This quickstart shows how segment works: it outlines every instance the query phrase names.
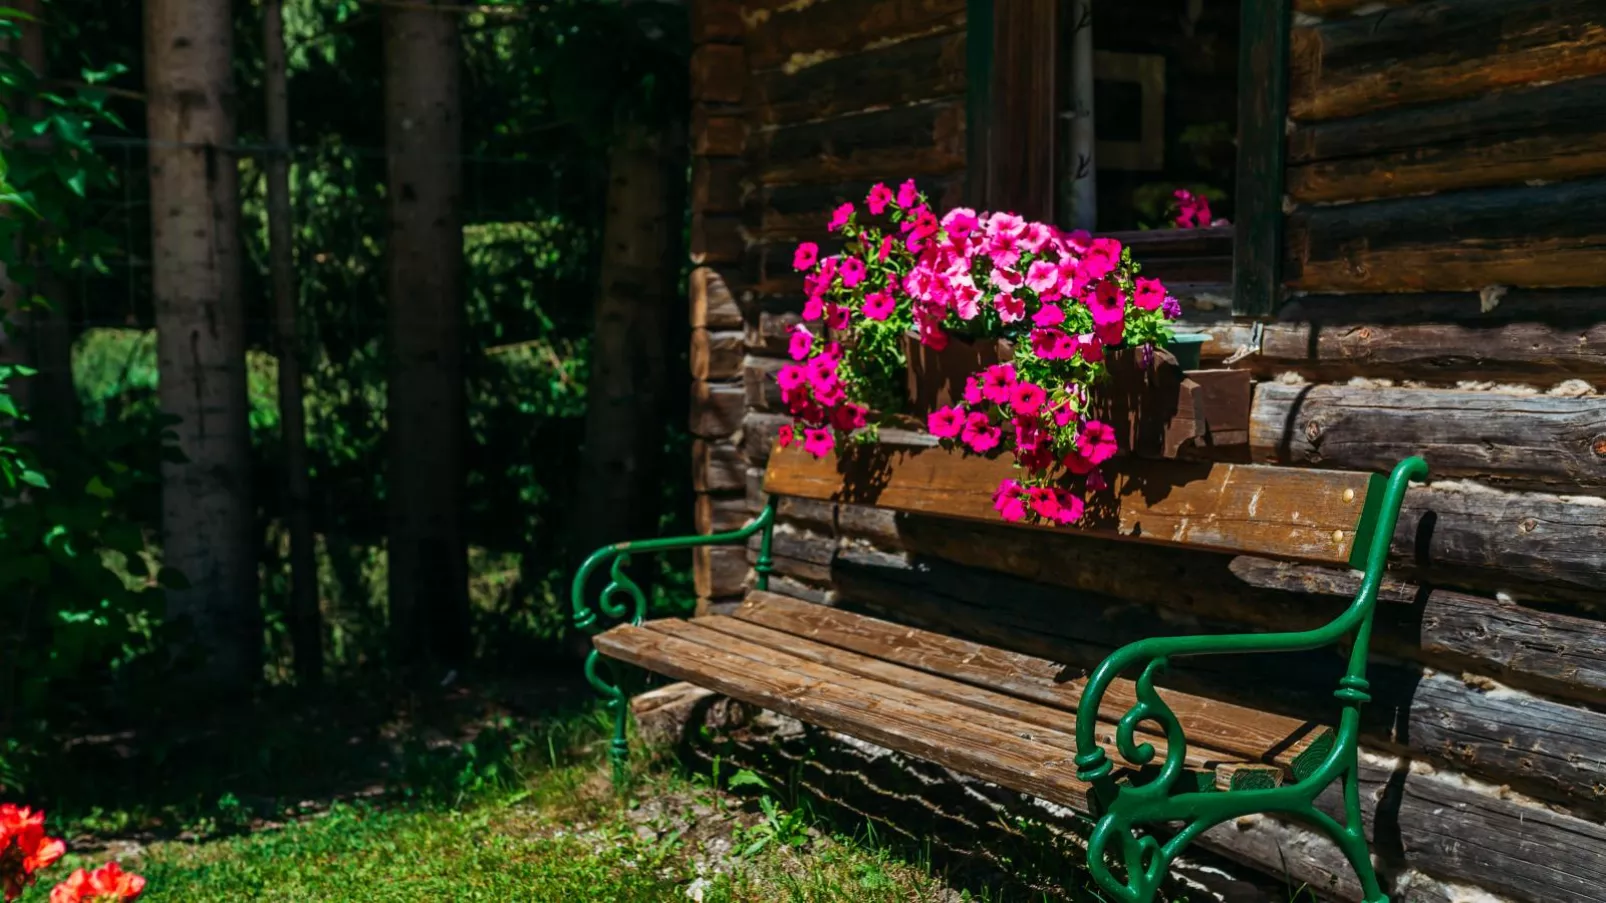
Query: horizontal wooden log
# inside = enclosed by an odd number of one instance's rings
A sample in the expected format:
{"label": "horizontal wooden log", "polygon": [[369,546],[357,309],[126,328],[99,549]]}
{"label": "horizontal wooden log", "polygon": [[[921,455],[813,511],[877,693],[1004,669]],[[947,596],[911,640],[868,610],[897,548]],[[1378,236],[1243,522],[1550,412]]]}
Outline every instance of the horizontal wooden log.
{"label": "horizontal wooden log", "polygon": [[737,546],[696,547],[692,554],[694,590],[699,598],[716,599],[738,596],[745,592],[749,566],[745,548]]}
{"label": "horizontal wooden log", "polygon": [[729,441],[694,439],[692,446],[692,467],[694,492],[726,492],[743,491],[745,487],[746,462],[737,447]]}
{"label": "horizontal wooden log", "polygon": [[754,466],[761,467],[768,461],[780,427],[792,423],[792,418],[785,415],[756,412],[748,412],[742,421],[742,431],[739,444],[745,458]]}
{"label": "horizontal wooden log", "polygon": [[[773,536],[773,555],[776,572],[815,585],[829,585],[831,581],[831,570],[837,547],[834,537],[790,524],[777,526]],[[757,542],[750,544],[749,561],[756,561]]]}
{"label": "horizontal wooden log", "polygon": [[[1237,363],[1270,376],[1292,367],[1327,378],[1346,378],[1355,375],[1420,379],[1496,379],[1543,380],[1543,386],[1570,376],[1606,378],[1606,293],[1599,291],[1512,291],[1483,298],[1476,293],[1305,296],[1283,306],[1276,321],[1263,325],[1259,353]],[[1203,351],[1207,360],[1221,359],[1253,343],[1250,327],[1224,322],[1202,327],[1210,339]]]}
{"label": "horizontal wooden log", "polygon": [[1448,390],[1294,385],[1263,383],[1255,391],[1250,442],[1256,462],[1383,471],[1408,455],[1419,454],[1428,459],[1437,477],[1472,477],[1512,486],[1532,487],[1550,484],[1579,489],[1606,486],[1606,396],[1565,397]]}
{"label": "horizontal wooden log", "polygon": [[1419,198],[1403,198],[1300,210],[1288,218],[1287,275],[1292,287],[1312,292],[1479,290],[1489,286],[1563,287],[1599,285],[1604,271],[1601,261],[1606,253],[1606,179],[1544,186],[1476,190]]}
{"label": "horizontal wooden log", "polygon": [[965,106],[963,96],[893,109],[792,126],[766,129],[756,134],[753,139],[758,181],[765,184],[804,182],[828,183],[886,178],[890,172],[909,179],[960,172],[965,164]]}
{"label": "horizontal wooden log", "polygon": [[1289,138],[1291,164],[1287,176],[1287,193],[1300,204],[1418,194],[1464,188],[1522,184],[1533,180],[1562,181],[1606,173],[1606,78],[1595,77],[1500,92],[1435,106],[1386,111],[1362,117],[1302,125]]}
{"label": "horizontal wooden log", "polygon": [[690,259],[696,265],[737,263],[741,260],[748,243],[740,216],[732,215],[693,213],[690,234]]}
{"label": "horizontal wooden log", "polygon": [[741,386],[698,382],[693,384],[690,421],[689,428],[693,436],[708,439],[717,439],[733,435],[741,426],[745,397]]}
{"label": "horizontal wooden log", "polygon": [[723,214],[741,212],[745,191],[744,183],[745,163],[739,158],[709,157],[697,157],[693,159],[691,186],[691,205],[693,210],[707,214]]}
{"label": "horizontal wooden log", "polygon": [[1361,11],[1375,12],[1379,8],[1386,6],[1403,6],[1420,0],[1293,0],[1293,10],[1310,16],[1329,17],[1352,14]]}
{"label": "horizontal wooden log", "polygon": [[887,108],[964,93],[966,81],[965,32],[957,30],[905,41],[857,54],[842,56],[799,69],[777,68],[753,75],[749,103],[758,122],[767,125],[794,124]]}
{"label": "horizontal wooden log", "polygon": [[689,354],[690,373],[695,380],[725,380],[741,377],[745,338],[743,331],[734,330],[718,332],[697,328],[692,330]]}
{"label": "horizontal wooden log", "polygon": [[[828,225],[835,209],[844,203],[853,203],[860,211],[861,220],[867,217],[864,201],[872,185],[886,180],[873,179],[825,185],[807,184],[765,186],[760,193],[760,239],[785,244],[782,255],[789,255],[797,241],[807,240],[825,244],[831,240]],[[939,209],[953,208],[963,202],[963,175],[953,174],[919,180],[919,186]]]}
{"label": "horizontal wooden log", "polygon": [[712,330],[727,330],[744,328],[744,321],[741,310],[725,278],[717,268],[699,267],[692,270],[689,281],[690,325],[694,328],[704,328]]}
{"label": "horizontal wooden log", "polygon": [[[1042,528],[1303,560],[1343,563],[1348,562],[1362,505],[1374,478],[1364,474],[1249,467],[1244,465],[1151,461],[1129,458],[1109,467],[1111,490],[1091,497],[1087,514],[1078,526]],[[976,458],[940,449],[894,446],[884,437],[881,445],[858,447],[819,460],[798,447],[777,450],[770,459],[765,486],[770,493],[876,506],[906,512],[999,523],[992,498],[998,484],[1017,475],[1011,460]]]}
{"label": "horizontal wooden log", "polygon": [[698,493],[694,503],[694,521],[696,532],[700,534],[707,534],[737,530],[747,523],[751,518],[744,495],[714,495],[706,493]]}
{"label": "horizontal wooden log", "polygon": [[965,25],[966,0],[898,0],[865,4],[864,0],[818,0],[808,3],[791,3],[748,12],[749,28],[746,41],[752,65],[757,71],[783,67],[797,69],[912,39],[955,30]]}
{"label": "horizontal wooden log", "polygon": [[695,102],[729,103],[733,104],[741,102],[746,91],[748,72],[745,53],[739,44],[722,44],[706,43],[693,48],[689,63],[691,98]]}
{"label": "horizontal wooden log", "polygon": [[793,328],[802,322],[800,313],[795,311],[778,313],[765,311],[748,323],[745,330],[745,343],[749,351],[765,356],[774,357],[782,357],[787,354],[789,337]]}
{"label": "horizontal wooden log", "polygon": [[690,37],[693,44],[716,42],[740,42],[744,36],[746,28],[742,17],[743,7],[741,0],[694,0],[689,6]]}
{"label": "horizontal wooden log", "polygon": [[745,152],[747,139],[747,125],[742,117],[725,112],[714,112],[701,105],[694,105],[691,121],[691,146],[693,155],[716,157],[738,157]]}
{"label": "horizontal wooden log", "polygon": [[1356,115],[1390,107],[1439,101],[1539,82],[1554,82],[1606,73],[1606,24],[1595,0],[1434,0],[1292,30],[1290,115],[1297,120],[1317,120]]}
{"label": "horizontal wooden log", "polygon": [[777,358],[750,356],[744,360],[742,371],[748,409],[758,411],[785,412],[779,385],[776,379],[777,371],[791,361]]}

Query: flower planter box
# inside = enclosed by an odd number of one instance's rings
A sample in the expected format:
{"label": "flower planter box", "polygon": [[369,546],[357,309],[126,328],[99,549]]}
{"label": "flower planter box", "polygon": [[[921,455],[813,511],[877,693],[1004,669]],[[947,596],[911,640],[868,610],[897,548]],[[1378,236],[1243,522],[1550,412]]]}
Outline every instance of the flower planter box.
{"label": "flower planter box", "polygon": [[925,417],[938,408],[949,406],[962,401],[966,380],[977,371],[1012,358],[1013,342],[1001,339],[981,339],[973,341],[952,335],[945,350],[937,351],[923,344],[912,332],[903,337],[903,350],[907,360],[909,413],[924,422]]}

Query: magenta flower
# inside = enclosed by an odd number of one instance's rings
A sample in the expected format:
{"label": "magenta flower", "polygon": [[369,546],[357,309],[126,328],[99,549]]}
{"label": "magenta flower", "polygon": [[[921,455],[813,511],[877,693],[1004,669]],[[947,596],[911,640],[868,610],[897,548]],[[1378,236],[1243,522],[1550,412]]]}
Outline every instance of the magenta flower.
{"label": "magenta flower", "polygon": [[998,312],[1001,322],[1006,324],[1016,322],[1024,318],[1026,309],[1024,299],[1019,299],[1009,293],[1004,293],[997,296],[994,300],[994,305]]}
{"label": "magenta flower", "polygon": [[1059,512],[1059,503],[1055,490],[1049,487],[1032,487],[1026,490],[1026,494],[1031,510],[1040,517],[1049,520],[1055,520]]}
{"label": "magenta flower", "polygon": [[839,332],[848,330],[851,325],[851,310],[846,307],[831,305],[827,308],[826,324],[829,329]]}
{"label": "magenta flower", "polygon": [[789,341],[789,354],[794,361],[804,361],[809,355],[813,345],[814,335],[804,326],[799,324],[792,329]]}
{"label": "magenta flower", "polygon": [[806,365],[806,371],[807,377],[811,383],[818,385],[828,381],[833,381],[837,379],[838,360],[828,355],[823,354],[809,359]]}
{"label": "magenta flower", "polygon": [[971,412],[967,418],[961,434],[962,441],[974,452],[980,454],[990,451],[998,446],[1002,440],[1002,428],[992,424],[989,417],[984,412]]}
{"label": "magenta flower", "polygon": [[1138,278],[1135,282],[1133,297],[1134,304],[1141,309],[1151,311],[1158,309],[1162,306],[1165,298],[1165,289],[1158,279],[1146,278]]}
{"label": "magenta flower", "polygon": [[1085,511],[1085,501],[1080,497],[1064,490],[1055,490],[1056,511],[1052,516],[1055,521],[1062,525],[1072,524],[1081,519]]}
{"label": "magenta flower", "polygon": [[793,364],[782,366],[776,376],[776,380],[783,392],[789,392],[797,390],[804,386],[809,381],[804,367]]}
{"label": "magenta flower", "polygon": [[1029,253],[1038,254],[1050,243],[1054,236],[1053,228],[1040,222],[1032,222],[1027,224],[1021,232],[1020,241],[1023,248]]}
{"label": "magenta flower", "polygon": [[952,294],[952,305],[957,316],[962,320],[968,321],[974,319],[980,312],[981,292],[967,281],[954,286]]}
{"label": "magenta flower", "polygon": [[[1049,328],[1033,329],[1030,337],[1034,354],[1038,357],[1045,360],[1053,360],[1066,359],[1069,355],[1065,354],[1065,340],[1069,337],[1061,330]],[[1070,346],[1071,356],[1075,351],[1074,340]]]}
{"label": "magenta flower", "polygon": [[804,242],[799,245],[795,251],[793,265],[796,271],[805,271],[814,267],[818,260],[819,249],[817,244],[812,242]]}
{"label": "magenta flower", "polygon": [[1011,269],[1002,269],[995,267],[991,275],[991,283],[1001,291],[1010,292],[1021,287],[1025,281],[1023,276]]}
{"label": "magenta flower", "polygon": [[952,237],[962,240],[970,236],[978,228],[978,219],[975,211],[969,208],[955,208],[947,213],[942,220],[942,225]]}
{"label": "magenta flower", "polygon": [[952,439],[958,437],[965,426],[966,416],[964,409],[958,406],[938,408],[928,416],[928,433],[940,439]]}
{"label": "magenta flower", "polygon": [[1023,488],[1015,480],[1006,480],[1001,482],[993,497],[995,509],[1000,515],[1002,519],[1008,522],[1018,522],[1024,518],[1026,512]]}
{"label": "magenta flower", "polygon": [[1107,489],[1109,485],[1101,470],[1095,469],[1087,474],[1086,481],[1086,485],[1089,491],[1098,492]]}
{"label": "magenta flower", "polygon": [[949,339],[947,333],[941,329],[939,323],[924,323],[919,326],[919,339],[923,345],[939,352],[947,348]]}
{"label": "magenta flower", "polygon": [[882,291],[867,294],[864,300],[861,313],[868,319],[875,321],[886,321],[896,309],[896,302],[890,292]]}
{"label": "magenta flower", "polygon": [[833,407],[843,402],[846,396],[840,382],[833,378],[828,381],[824,381],[813,384],[816,400],[825,407]]}
{"label": "magenta flower", "polygon": [[1082,262],[1083,276],[1090,281],[1101,279],[1116,269],[1120,265],[1122,250],[1120,243],[1114,239],[1098,238],[1093,240]]}
{"label": "magenta flower", "polygon": [[866,268],[864,262],[858,258],[848,257],[841,264],[839,270],[843,286],[850,289],[855,287],[863,281],[866,275]]}
{"label": "magenta flower", "polygon": [[845,203],[834,210],[828,225],[829,229],[834,232],[839,230],[849,223],[855,212],[855,206],[851,203]]}
{"label": "magenta flower", "polygon": [[865,427],[867,423],[867,409],[856,404],[848,403],[836,407],[831,414],[831,422],[835,428],[844,432],[851,432]]}
{"label": "magenta flower", "polygon": [[1032,320],[1034,324],[1040,327],[1051,327],[1063,323],[1065,316],[1063,309],[1057,305],[1045,304],[1034,314]]}
{"label": "magenta flower", "polygon": [[892,235],[887,235],[882,238],[878,253],[878,261],[883,262],[887,261],[894,243],[894,239]]}
{"label": "magenta flower", "polygon": [[1079,418],[1075,409],[1069,402],[1061,402],[1052,408],[1053,419],[1056,425],[1062,428],[1076,422]]}
{"label": "magenta flower", "polygon": [[1088,308],[1092,314],[1095,325],[1102,325],[1123,322],[1125,314],[1125,298],[1118,285],[1105,281],[1098,284],[1093,295],[1088,301]]}
{"label": "magenta flower", "polygon": [[1117,451],[1117,443],[1115,431],[1110,425],[1097,421],[1089,421],[1083,425],[1083,429],[1078,441],[1078,450],[1095,465],[1101,464],[1113,458]]}
{"label": "magenta flower", "polygon": [[988,367],[982,374],[981,386],[982,394],[987,400],[997,404],[1007,403],[1010,397],[1010,392],[1016,383],[1015,369],[1009,364],[999,364]]}
{"label": "magenta flower", "polygon": [[964,401],[969,405],[974,406],[982,404],[985,400],[981,387],[976,378],[974,376],[967,378],[963,394]]}
{"label": "magenta flower", "polygon": [[780,447],[785,448],[790,447],[794,441],[794,427],[788,423],[779,428],[777,437]]}
{"label": "magenta flower", "polygon": [[1047,400],[1047,394],[1043,388],[1033,383],[1027,382],[1018,382],[1009,390],[1009,403],[1013,411],[1018,415],[1024,417],[1032,417],[1038,413]]}
{"label": "magenta flower", "polygon": [[835,440],[831,431],[827,429],[808,429],[804,431],[805,437],[802,445],[806,451],[817,458],[822,458],[831,453],[835,445]]}
{"label": "magenta flower", "polygon": [[818,295],[811,295],[806,300],[802,312],[802,320],[813,322],[824,319],[826,307],[823,297]]}
{"label": "magenta flower", "polygon": [[898,206],[904,210],[908,210],[916,205],[919,199],[919,192],[914,180],[910,179],[903,183],[899,189],[896,200]]}
{"label": "magenta flower", "polygon": [[884,213],[888,205],[894,202],[895,198],[893,192],[884,183],[876,183],[870,190],[866,201],[867,207],[872,215],[880,215]]}
{"label": "magenta flower", "polygon": [[1044,260],[1037,260],[1030,265],[1025,279],[1027,286],[1045,300],[1051,299],[1059,295],[1061,279],[1059,267],[1054,263]]}

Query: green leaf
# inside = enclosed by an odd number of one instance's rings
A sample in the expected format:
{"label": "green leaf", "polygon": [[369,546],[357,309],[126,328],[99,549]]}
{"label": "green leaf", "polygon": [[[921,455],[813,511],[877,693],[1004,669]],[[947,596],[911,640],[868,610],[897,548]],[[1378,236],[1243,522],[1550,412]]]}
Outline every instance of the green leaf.
{"label": "green leaf", "polygon": [[21,475],[22,482],[35,487],[43,489],[49,489],[50,485],[45,475],[37,471],[30,469],[25,469]]}
{"label": "green leaf", "polygon": [[85,492],[94,497],[109,500],[115,496],[115,492],[102,481],[100,477],[97,475],[92,477],[85,487]]}
{"label": "green leaf", "polygon": [[733,775],[727,785],[728,789],[734,789],[746,786],[753,786],[763,789],[770,789],[770,785],[764,778],[750,770],[744,769]]}

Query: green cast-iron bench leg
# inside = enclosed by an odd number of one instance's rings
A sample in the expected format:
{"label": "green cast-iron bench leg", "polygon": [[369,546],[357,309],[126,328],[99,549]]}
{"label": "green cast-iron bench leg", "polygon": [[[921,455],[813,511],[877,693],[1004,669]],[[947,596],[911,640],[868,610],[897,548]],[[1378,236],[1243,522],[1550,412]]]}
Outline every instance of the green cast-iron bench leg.
{"label": "green cast-iron bench leg", "polygon": [[[723,533],[620,542],[595,551],[579,568],[571,585],[571,600],[575,627],[588,635],[599,633],[606,627],[624,623],[640,625],[647,616],[648,600],[640,587],[624,572],[633,553],[649,554],[708,546],[744,544],[755,534],[761,535],[759,552],[754,566],[757,589],[766,590],[773,566],[772,545],[776,500],[773,496],[757,517],[739,529]],[[603,699],[614,719],[614,734],[609,748],[615,785],[624,785],[628,750],[629,697],[622,687],[620,669],[627,666],[603,657],[594,647],[586,657],[584,669],[587,680]],[[608,563],[609,581],[597,596],[595,607],[588,601],[586,589],[592,575]],[[599,674],[599,662],[607,671]]]}
{"label": "green cast-iron bench leg", "polygon": [[[1366,668],[1376,602],[1400,510],[1409,482],[1427,477],[1427,464],[1415,456],[1396,466],[1385,487],[1371,487],[1354,544],[1353,566],[1364,566],[1365,576],[1351,605],[1333,622],[1310,631],[1245,635],[1151,638],[1118,649],[1095,670],[1078,711],[1076,735],[1078,778],[1093,785],[1096,823],[1088,844],[1088,868],[1099,885],[1121,903],[1150,903],[1176,855],[1209,828],[1254,813],[1277,813],[1303,820],[1332,838],[1352,865],[1360,881],[1366,903],[1389,903],[1373,868],[1363,828],[1358,779],[1358,746],[1361,706],[1369,700]],[[1299,651],[1334,645],[1353,632],[1347,670],[1334,694],[1343,706],[1336,734],[1294,763],[1292,784],[1250,789],[1201,789],[1184,781],[1187,739],[1183,727],[1153,685],[1175,656]],[[1139,781],[1119,780],[1097,736],[1099,704],[1112,681],[1128,668],[1142,668],[1136,686],[1138,701],[1119,721],[1115,747],[1133,768],[1151,768],[1152,776]],[[1344,819],[1342,823],[1315,806],[1316,797],[1333,782],[1343,780]],[[1167,743],[1165,758],[1154,772],[1155,746],[1134,740],[1141,724],[1158,725]],[[1163,843],[1136,831],[1140,826],[1179,821],[1184,826]],[[1107,855],[1124,868],[1124,880],[1111,869]]]}

